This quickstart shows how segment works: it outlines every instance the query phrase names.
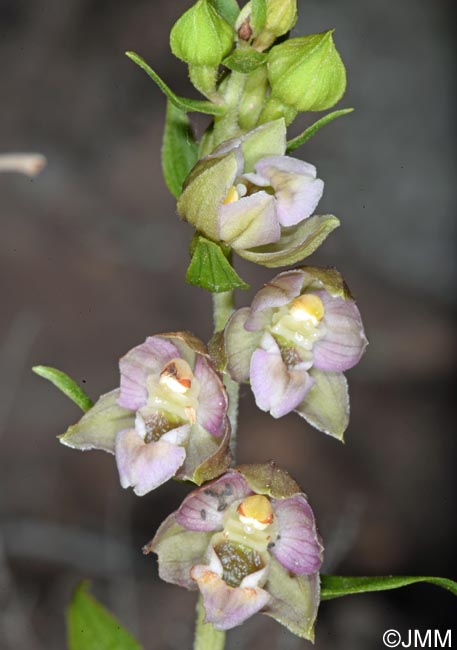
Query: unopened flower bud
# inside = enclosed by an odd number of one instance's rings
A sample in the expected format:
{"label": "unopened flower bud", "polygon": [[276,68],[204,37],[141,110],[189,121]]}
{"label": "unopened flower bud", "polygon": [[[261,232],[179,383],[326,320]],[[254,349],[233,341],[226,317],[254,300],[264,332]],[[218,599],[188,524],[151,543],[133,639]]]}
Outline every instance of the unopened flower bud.
{"label": "unopened flower bud", "polygon": [[266,0],[266,21],[264,27],[254,42],[254,47],[258,50],[262,51],[270,47],[277,38],[287,33],[295,25],[297,18],[297,0]]}
{"label": "unopened flower bud", "polygon": [[336,104],[344,94],[346,86],[346,74],[344,65],[335,47],[332,36],[333,29],[326,32],[288,40],[272,48],[269,54],[268,63],[268,76],[272,91],[272,96],[298,111],[319,111],[327,109]]}
{"label": "unopened flower bud", "polygon": [[193,6],[180,17],[173,27],[170,36],[170,44],[173,54],[178,58],[193,66],[217,66],[230,51],[234,40],[234,32],[232,28],[217,12],[208,0],[198,0]]}

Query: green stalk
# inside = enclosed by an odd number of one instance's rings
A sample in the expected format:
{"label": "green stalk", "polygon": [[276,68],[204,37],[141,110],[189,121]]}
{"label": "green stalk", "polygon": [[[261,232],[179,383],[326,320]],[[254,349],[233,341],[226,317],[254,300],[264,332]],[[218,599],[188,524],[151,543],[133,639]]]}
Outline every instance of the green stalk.
{"label": "green stalk", "polygon": [[209,623],[204,623],[205,615],[202,598],[200,594],[199,596],[196,609],[196,623],[195,636],[193,650],[224,650],[225,644],[225,632],[217,630]]}

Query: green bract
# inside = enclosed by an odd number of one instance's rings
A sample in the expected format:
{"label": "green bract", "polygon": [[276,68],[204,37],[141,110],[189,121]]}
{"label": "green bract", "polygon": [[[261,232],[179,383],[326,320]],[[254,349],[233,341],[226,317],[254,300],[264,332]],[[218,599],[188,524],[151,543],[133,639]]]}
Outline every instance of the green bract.
{"label": "green bract", "polygon": [[285,104],[294,108],[298,111],[318,111],[330,108],[338,102],[344,94],[346,86],[346,74],[344,65],[334,45],[332,35],[333,29],[322,33],[291,39],[272,48],[269,54],[268,63],[268,76],[273,95]]}
{"label": "green bract", "polygon": [[217,12],[208,0],[199,0],[179,18],[172,29],[170,36],[170,44],[173,55],[189,64],[199,66],[217,66],[232,48],[234,37],[234,30]]}

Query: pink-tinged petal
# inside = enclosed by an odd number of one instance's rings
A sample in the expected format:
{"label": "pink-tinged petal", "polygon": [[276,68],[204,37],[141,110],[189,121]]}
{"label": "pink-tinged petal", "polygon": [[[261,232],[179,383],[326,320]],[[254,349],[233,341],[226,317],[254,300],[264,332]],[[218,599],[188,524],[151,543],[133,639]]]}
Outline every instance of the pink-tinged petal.
{"label": "pink-tinged petal", "polygon": [[191,568],[195,565],[203,562],[207,553],[212,533],[203,533],[186,530],[176,523],[176,513],[173,513],[162,523],[153,539],[142,549],[145,554],[152,552],[158,554],[159,575],[162,580],[194,591],[197,587],[190,575]]}
{"label": "pink-tinged petal", "polygon": [[335,372],[341,372],[349,369],[358,363],[367,345],[367,341],[359,311],[355,303],[351,300],[345,300],[339,297],[333,297],[325,291],[317,292],[324,305],[325,314],[321,324],[325,329],[325,336],[316,343],[313,349],[313,365],[320,370]]}
{"label": "pink-tinged petal", "polygon": [[239,500],[252,493],[245,479],[237,472],[229,470],[226,474],[219,478],[190,493],[185,499],[176,513],[176,522],[188,530],[201,531],[210,531],[221,530],[224,513],[228,506],[235,501]]}
{"label": "pink-tinged petal", "polygon": [[198,423],[211,434],[215,436],[220,436],[223,431],[224,417],[226,413],[228,405],[228,401],[225,389],[220,379],[215,371],[211,367],[208,361],[202,356],[198,356],[194,370],[194,375],[201,385],[198,402],[197,419]]}
{"label": "pink-tinged petal", "polygon": [[145,443],[135,429],[130,429],[119,433],[116,438],[116,459],[122,488],[133,487],[135,494],[141,497],[173,477],[183,463],[186,453],[183,447],[164,441]]}
{"label": "pink-tinged petal", "polygon": [[207,622],[211,623],[217,630],[227,630],[239,625],[266,606],[270,599],[269,593],[258,587],[231,587],[226,584],[221,577],[207,566],[198,564],[191,569],[191,578],[195,580],[202,595]]}
{"label": "pink-tinged petal", "polygon": [[225,349],[227,358],[227,369],[231,377],[236,381],[240,383],[248,380],[250,369],[250,362],[252,355],[260,343],[262,336],[262,332],[248,331],[244,328],[250,313],[250,308],[243,308],[238,310],[232,315],[227,324],[225,329],[224,336]]}
{"label": "pink-tinged petal", "polygon": [[273,156],[260,160],[256,165],[256,171],[264,178],[268,179],[275,192],[277,203],[277,210],[280,223],[286,227],[295,225],[312,215],[322,196],[324,187],[323,181],[316,178],[316,170],[314,166],[299,160],[286,156]]}
{"label": "pink-tinged petal", "polygon": [[252,302],[249,316],[245,323],[245,329],[249,331],[255,331],[261,328],[270,321],[271,314],[271,309],[280,307],[286,305],[299,295],[302,288],[305,275],[301,270],[293,270],[279,274],[257,292]]}
{"label": "pink-tinged petal", "polygon": [[279,533],[271,552],[286,569],[298,575],[306,575],[318,572],[322,563],[323,555],[323,548],[320,542],[313,513],[304,495],[297,495],[290,498],[281,500],[272,500],[274,514],[279,527]]}
{"label": "pink-tinged petal", "polygon": [[313,385],[313,381],[307,371],[305,364],[299,364],[289,371],[283,360],[278,345],[274,341],[268,350],[257,349],[252,356],[250,370],[250,382],[257,406],[264,411],[269,411],[274,418],[282,417],[295,409],[302,401]]}
{"label": "pink-tinged petal", "polygon": [[121,377],[119,405],[136,411],[147,403],[147,395],[146,380],[149,374],[159,374],[166,363],[172,359],[180,356],[176,347],[168,341],[158,336],[148,337],[144,343],[132,349],[119,362]]}
{"label": "pink-tinged petal", "polygon": [[252,195],[223,205],[219,209],[219,239],[229,244],[235,249],[244,249],[272,243],[278,241],[281,233],[276,210],[274,197],[262,191],[260,191]]}

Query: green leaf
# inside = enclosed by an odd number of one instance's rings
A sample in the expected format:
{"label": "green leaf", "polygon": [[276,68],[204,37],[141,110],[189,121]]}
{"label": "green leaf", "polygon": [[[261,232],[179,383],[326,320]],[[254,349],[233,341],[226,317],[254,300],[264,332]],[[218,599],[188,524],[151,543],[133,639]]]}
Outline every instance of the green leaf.
{"label": "green leaf", "polygon": [[61,391],[81,408],[85,413],[93,406],[93,402],[79,385],[65,373],[54,368],[40,365],[32,368],[33,372],[54,384]]}
{"label": "green leaf", "polygon": [[187,271],[186,278],[187,282],[193,285],[199,286],[214,293],[223,292],[238,288],[247,290],[250,286],[241,279],[233,268],[219,245],[201,236],[198,239],[193,252],[192,259]]}
{"label": "green leaf", "polygon": [[321,575],[321,600],[327,600],[353,594],[381,591],[394,589],[422,582],[433,584],[448,590],[457,597],[457,582],[446,578],[414,576],[393,576],[371,577],[357,577],[341,576]]}
{"label": "green leaf", "polygon": [[67,633],[69,650],[141,650],[141,646],[97,600],[88,593],[88,583],[82,583],[75,591],[67,612]]}
{"label": "green leaf", "polygon": [[156,83],[159,88],[176,107],[186,112],[197,112],[214,115],[224,115],[226,111],[226,107],[221,105],[217,105],[205,100],[198,100],[181,97],[176,95],[169,87],[145,61],[142,57],[135,53],[129,51],[125,54],[143,70],[147,73],[150,78]]}
{"label": "green leaf", "polygon": [[266,21],[267,14],[266,5],[266,0],[251,0],[251,12],[252,10],[251,18],[252,26],[255,34],[257,34],[264,28]]}
{"label": "green leaf", "polygon": [[222,16],[230,25],[234,26],[240,10],[239,6],[236,0],[209,0],[220,16]]}
{"label": "green leaf", "polygon": [[334,120],[339,117],[353,112],[354,108],[349,108],[347,109],[343,109],[331,112],[318,120],[299,135],[291,140],[287,144],[287,152],[289,153],[293,151],[309,140],[312,137],[323,127]]}
{"label": "green leaf", "polygon": [[259,52],[252,48],[242,48],[244,49],[237,48],[227,57],[222,62],[222,64],[231,70],[245,74],[249,74],[261,66],[264,65],[268,57],[267,54]]}
{"label": "green leaf", "polygon": [[162,169],[167,186],[174,197],[178,198],[182,191],[182,186],[186,177],[198,159],[198,146],[195,141],[188,117],[184,111],[176,107],[171,101],[167,101],[167,107],[164,133],[162,149]]}

